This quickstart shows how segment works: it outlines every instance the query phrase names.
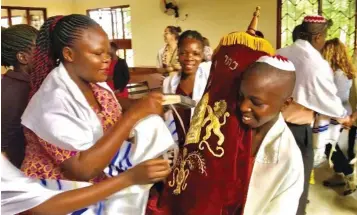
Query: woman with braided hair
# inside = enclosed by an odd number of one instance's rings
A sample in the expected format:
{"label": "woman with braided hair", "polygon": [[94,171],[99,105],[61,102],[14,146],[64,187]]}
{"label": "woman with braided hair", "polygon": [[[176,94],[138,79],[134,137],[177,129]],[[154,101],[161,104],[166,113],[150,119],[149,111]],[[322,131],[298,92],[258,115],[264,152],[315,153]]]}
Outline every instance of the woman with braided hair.
{"label": "woman with braided hair", "polygon": [[[104,172],[109,176],[124,175],[128,172],[120,173],[132,167],[136,171],[133,177],[127,177],[135,184],[149,184],[164,179],[170,171],[169,161],[161,159],[153,159],[165,153],[174,143],[171,136],[162,119],[157,115],[162,113],[163,96],[159,93],[154,93],[136,102],[123,114],[120,105],[116,99],[114,93],[106,83],[108,69],[111,62],[110,57],[110,45],[108,37],[102,28],[93,20],[89,16],[73,14],[66,16],[60,16],[49,18],[41,28],[36,43],[34,70],[30,77],[31,88],[29,104],[22,117],[22,123],[25,127],[25,136],[28,143],[22,169],[27,176],[43,179],[69,179],[73,180],[97,182],[105,178]],[[125,141],[130,137],[135,137],[135,144]],[[143,168],[137,169],[136,165],[144,161]],[[145,198],[142,187],[139,187],[141,198]]]}
{"label": "woman with braided hair", "polygon": [[38,31],[34,27],[22,24],[24,25],[15,25],[6,29],[2,27],[1,34],[1,65],[7,68],[12,67],[14,69],[9,69],[2,79],[1,88],[1,119],[1,139],[2,145],[1,149],[3,154],[11,161],[13,165],[19,169],[24,158],[25,150],[25,140],[22,126],[21,125],[21,117],[27,105],[30,88],[29,83],[29,74],[32,69],[33,54]]}

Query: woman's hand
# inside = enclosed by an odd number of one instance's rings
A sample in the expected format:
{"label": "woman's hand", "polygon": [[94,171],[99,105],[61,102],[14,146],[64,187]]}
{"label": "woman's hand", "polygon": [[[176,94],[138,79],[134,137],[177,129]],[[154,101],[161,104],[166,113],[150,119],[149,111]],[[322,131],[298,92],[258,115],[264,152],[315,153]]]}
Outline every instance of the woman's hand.
{"label": "woman's hand", "polygon": [[355,112],[349,116],[348,116],[343,119],[337,121],[341,124],[342,124],[343,128],[346,129],[350,129],[355,121],[357,120],[357,111]]}
{"label": "woman's hand", "polygon": [[146,96],[138,100],[131,106],[127,113],[132,115],[137,120],[144,118],[149,115],[153,114],[162,115],[163,111],[163,105],[162,107],[163,99],[163,94],[160,92],[151,92]]}
{"label": "woman's hand", "polygon": [[159,181],[162,181],[167,177],[171,170],[170,167],[170,161],[162,159],[153,159],[140,163],[140,164],[125,172],[122,174],[126,174],[126,175],[132,184],[136,184],[140,185],[149,184],[155,183]]}

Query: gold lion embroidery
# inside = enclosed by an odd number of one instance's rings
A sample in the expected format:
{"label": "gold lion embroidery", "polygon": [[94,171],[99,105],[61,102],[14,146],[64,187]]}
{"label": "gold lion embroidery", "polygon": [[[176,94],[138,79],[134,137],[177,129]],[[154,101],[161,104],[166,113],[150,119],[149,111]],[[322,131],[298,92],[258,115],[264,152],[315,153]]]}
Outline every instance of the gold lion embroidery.
{"label": "gold lion embroidery", "polygon": [[[222,146],[223,143],[225,138],[220,129],[222,125],[226,124],[226,120],[230,115],[227,111],[226,113],[227,108],[227,104],[224,100],[220,100],[222,101],[215,102],[213,110],[210,106],[207,106],[207,109],[208,115],[204,120],[202,126],[203,127],[206,123],[210,121],[206,128],[206,133],[199,145],[199,150],[203,150],[205,145],[206,145],[208,150],[212,153],[213,156],[218,157],[222,157],[224,154],[224,149]],[[207,141],[211,136],[212,135],[212,131],[218,138],[217,146],[215,151],[213,150],[212,149],[210,145]],[[219,119],[223,116],[223,121],[224,122],[220,123]]]}
{"label": "gold lion embroidery", "polygon": [[186,136],[185,145],[189,144],[198,143],[200,138],[201,131],[202,125],[206,111],[206,108],[208,104],[209,98],[209,96],[207,92],[202,98],[195,109],[193,117],[191,121],[189,130]]}
{"label": "gold lion embroidery", "polygon": [[[201,174],[203,174],[207,175],[205,162],[204,159],[201,154],[197,151],[192,152],[188,154],[187,153],[187,148],[183,148],[183,155],[178,160],[178,166],[174,168],[172,181],[169,181],[169,185],[170,187],[174,187],[176,183],[176,188],[174,189],[173,194],[178,195],[187,188],[186,178],[189,176],[190,170],[198,169],[199,170]],[[185,168],[187,164],[188,168]]]}

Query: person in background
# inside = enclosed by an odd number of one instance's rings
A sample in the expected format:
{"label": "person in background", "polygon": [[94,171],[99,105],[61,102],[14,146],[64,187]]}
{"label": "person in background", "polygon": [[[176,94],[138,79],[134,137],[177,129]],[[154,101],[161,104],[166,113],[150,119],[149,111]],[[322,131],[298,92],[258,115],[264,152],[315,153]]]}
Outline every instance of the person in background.
{"label": "person in background", "polygon": [[299,39],[301,33],[301,29],[302,25],[300,24],[301,25],[297,25],[294,29],[292,33],[292,38],[294,43],[297,39]]}
{"label": "person in background", "polygon": [[337,95],[341,98],[343,105],[350,115],[352,113],[351,109],[351,105],[350,105],[348,100],[350,92],[352,85],[352,81],[356,76],[356,69],[354,66],[345,46],[338,38],[335,38],[330,40],[326,41],[325,45],[322,51],[322,54],[331,67],[334,74],[334,81],[337,87]]}
{"label": "person in background", "polygon": [[256,31],[255,34],[257,37],[264,38],[264,34],[260,31]]}
{"label": "person in background", "polygon": [[211,47],[210,48],[210,43],[208,39],[205,37],[203,37],[204,45],[204,61],[207,62],[211,61],[212,59],[213,51]]}
{"label": "person in background", "polygon": [[1,65],[7,68],[13,66],[13,70],[8,70],[1,81],[1,150],[14,166],[20,169],[25,153],[25,139],[21,122],[21,117],[27,105],[30,89],[30,74],[33,67],[33,60],[35,43],[38,32],[34,27],[24,24],[12,26],[6,29],[1,29]]}
{"label": "person in background", "polygon": [[[350,92],[352,85],[352,81],[356,76],[356,69],[354,66],[345,46],[338,38],[335,38],[330,40],[326,41],[325,47],[322,51],[322,55],[327,61],[330,65],[334,73],[334,81],[336,85],[337,89],[337,95],[340,97],[345,108],[350,115],[352,113],[352,109],[349,102]],[[333,178],[326,180],[323,182],[325,186],[338,186],[345,185],[344,195],[348,195],[352,193],[357,190],[357,185],[355,176],[353,168],[350,164],[350,160],[354,159],[354,155],[346,158],[340,148],[338,143],[335,145],[327,144],[325,153],[328,158],[330,158],[333,164],[333,168],[336,174]],[[352,135],[348,141],[350,142],[348,151],[353,151],[355,139]],[[353,127],[350,132],[355,133]],[[330,157],[330,152],[332,154]]]}
{"label": "person in background", "polygon": [[[350,162],[351,165],[354,165],[354,170],[356,173],[357,169],[357,121],[355,121],[349,132],[349,139],[348,146],[349,144],[348,151],[348,157],[353,159]],[[351,88],[349,101],[351,105],[352,109],[353,112],[357,111],[357,75],[353,80],[352,86]],[[356,44],[354,51],[354,53],[352,59],[355,69],[357,68],[357,46]],[[354,146],[354,147],[351,146],[355,145]]]}
{"label": "person in background", "polygon": [[157,67],[159,68],[163,68],[164,72],[162,73],[167,73],[171,75],[176,73],[180,71],[181,69],[180,63],[178,61],[178,48],[177,44],[180,32],[182,31],[180,27],[171,26],[167,26],[164,31],[164,36],[165,46],[159,50],[157,58]]}
{"label": "person in background", "polygon": [[107,83],[111,89],[115,92],[116,96],[119,97],[128,98],[128,91],[126,87],[130,79],[130,75],[129,68],[125,60],[117,56],[117,52],[119,48],[115,42],[111,42],[110,44],[111,48],[110,53],[112,61],[111,62],[109,69],[109,71]]}
{"label": "person in background", "polygon": [[353,121],[353,116],[349,116],[340,99],[337,95],[337,89],[333,79],[333,74],[327,61],[322,58],[321,52],[325,44],[329,23],[324,17],[316,15],[317,16],[306,16],[303,21],[300,31],[300,37],[290,46],[284,48],[277,51],[277,53],[286,57],[295,64],[296,72],[296,83],[293,95],[294,102],[283,112],[284,117],[287,122],[289,127],[294,135],[303,157],[305,173],[305,181],[304,192],[301,197],[299,207],[297,214],[301,215],[305,214],[309,187],[309,182],[314,160],[312,129],[311,124],[316,121],[315,117],[315,113],[332,118],[336,118],[340,124],[350,127]]}
{"label": "person in background", "polygon": [[[190,97],[198,103],[202,97],[209,76],[211,63],[210,62],[202,63],[204,55],[204,39],[200,33],[196,31],[189,30],[182,33],[179,38],[178,43],[179,61],[182,68],[181,73],[168,77],[164,80],[163,87],[163,94],[177,94]],[[174,119],[176,127],[176,132],[172,132],[173,134],[177,132],[178,140],[180,146],[184,145],[185,137],[195,108],[187,109],[177,108],[177,114],[173,114],[173,118],[169,113],[165,113],[165,121]]]}

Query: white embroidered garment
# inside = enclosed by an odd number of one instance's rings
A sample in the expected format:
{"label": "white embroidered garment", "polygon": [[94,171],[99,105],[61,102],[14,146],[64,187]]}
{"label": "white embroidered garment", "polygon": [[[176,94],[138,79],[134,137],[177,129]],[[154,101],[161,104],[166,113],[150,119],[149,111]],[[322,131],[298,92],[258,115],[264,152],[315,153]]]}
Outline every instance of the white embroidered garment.
{"label": "white embroidered garment", "polygon": [[[23,212],[33,208],[43,203],[54,196],[62,192],[92,185],[90,183],[61,180],[47,180],[31,179],[27,177],[18,169],[14,166],[1,154],[1,186],[2,184],[1,193],[1,214],[6,215],[11,215]],[[99,202],[99,203],[69,214],[84,215],[88,215],[103,214],[104,205],[103,202]]]}
{"label": "white embroidered garment", "polygon": [[298,39],[292,46],[277,50],[277,53],[288,58],[288,59],[294,63],[296,70],[296,84],[293,93],[293,97],[296,102],[307,108],[323,115],[338,118],[344,118],[347,114],[347,112],[343,106],[341,100],[337,95],[337,89],[335,84],[332,70],[327,61],[324,60],[319,52],[307,41]]}
{"label": "white embroidered garment", "polygon": [[304,177],[304,170],[302,156],[293,135],[284,120],[282,114],[266,135],[259,149],[255,160],[248,191],[246,204],[244,210],[244,215],[295,215],[298,207],[300,197],[303,191]]}
{"label": "white embroidered garment", "polygon": [[[33,96],[22,117],[22,124],[31,130],[42,139],[61,148],[74,151],[82,151],[86,150],[95,144],[103,135],[103,129],[100,120],[88,103],[80,90],[69,76],[63,64],[61,64],[51,72],[44,81],[37,93]],[[162,155],[169,150],[176,146],[163,120],[159,116],[153,115],[140,121],[133,129],[132,133],[135,137],[135,143],[124,142],[115,157],[105,170],[108,176],[112,176],[128,169],[143,161],[157,157]],[[136,211],[145,211],[146,204],[138,204],[139,202],[144,203],[147,201],[149,186],[133,186],[114,195],[112,201],[109,202],[106,210],[111,211],[127,207],[135,208]],[[115,98],[114,94],[106,83],[96,83],[111,92]],[[134,198],[137,202],[132,202]]]}

